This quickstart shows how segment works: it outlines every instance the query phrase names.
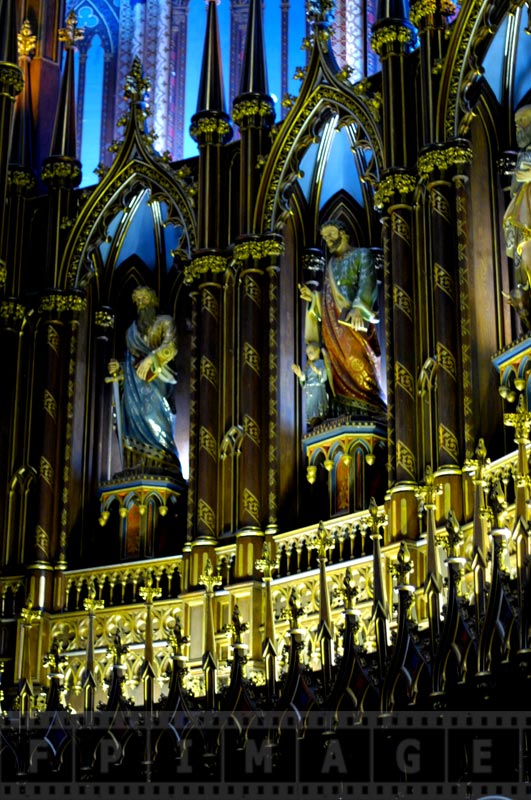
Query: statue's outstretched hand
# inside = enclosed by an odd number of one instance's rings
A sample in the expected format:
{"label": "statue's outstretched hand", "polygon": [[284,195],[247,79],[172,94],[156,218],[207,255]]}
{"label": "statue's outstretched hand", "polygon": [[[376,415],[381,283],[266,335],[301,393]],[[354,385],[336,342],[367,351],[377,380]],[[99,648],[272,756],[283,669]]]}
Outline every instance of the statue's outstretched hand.
{"label": "statue's outstretched hand", "polygon": [[136,367],[136,372],[139,378],[143,380],[147,379],[148,375],[152,369],[152,361],[151,356],[147,356],[140,361]]}
{"label": "statue's outstretched hand", "polygon": [[296,364],[292,364],[291,368],[295,375],[300,379],[303,377],[303,372],[300,366]]}
{"label": "statue's outstretched hand", "polygon": [[308,302],[312,302],[313,296],[313,292],[308,286],[304,285],[298,284],[301,299],[302,299]]}
{"label": "statue's outstretched hand", "polygon": [[358,308],[354,308],[348,313],[346,317],[346,321],[351,324],[355,331],[367,332],[367,324]]}
{"label": "statue's outstretched hand", "polygon": [[111,359],[108,363],[108,371],[111,376],[113,376],[120,372],[121,366],[119,361],[115,359]]}

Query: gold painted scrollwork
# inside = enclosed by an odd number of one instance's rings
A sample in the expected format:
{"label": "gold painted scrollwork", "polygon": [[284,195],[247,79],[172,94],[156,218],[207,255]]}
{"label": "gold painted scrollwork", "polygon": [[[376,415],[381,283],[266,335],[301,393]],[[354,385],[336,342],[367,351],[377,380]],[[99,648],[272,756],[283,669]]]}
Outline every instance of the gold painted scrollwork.
{"label": "gold painted scrollwork", "polygon": [[217,387],[218,383],[218,372],[217,368],[211,360],[207,356],[203,355],[201,358],[200,367],[200,377],[205,379],[210,382],[212,386]]}
{"label": "gold painted scrollwork", "polygon": [[258,500],[256,496],[247,488],[245,488],[243,494],[243,506],[246,512],[257,522],[259,522],[260,505]]}
{"label": "gold painted scrollwork", "polygon": [[256,421],[249,416],[250,415],[245,415],[243,427],[244,429],[244,433],[258,448],[260,445],[260,428]]}
{"label": "gold painted scrollwork", "polygon": [[457,462],[459,454],[458,441],[454,433],[441,423],[439,426],[439,447],[449,453]]}
{"label": "gold painted scrollwork", "polygon": [[54,475],[54,470],[51,464],[45,456],[41,455],[39,467],[39,472],[44,481],[53,489]]}
{"label": "gold painted scrollwork", "polygon": [[412,452],[403,441],[399,440],[397,443],[397,464],[401,466],[412,478],[416,478],[416,460],[414,455]]}
{"label": "gold painted scrollwork", "polygon": [[199,442],[200,448],[205,450],[216,461],[217,451],[216,440],[210,431],[205,427],[201,426],[199,434]]}
{"label": "gold painted scrollwork", "polygon": [[213,509],[201,498],[198,503],[198,520],[203,524],[214,534],[215,522],[215,515]]}
{"label": "gold painted scrollwork", "polygon": [[413,319],[413,302],[411,296],[399,286],[395,284],[393,287],[393,305],[398,308],[412,321]]}
{"label": "gold painted scrollwork", "polygon": [[256,349],[249,343],[245,341],[243,348],[243,358],[245,365],[254,371],[257,375],[261,375],[261,362],[260,355]]}

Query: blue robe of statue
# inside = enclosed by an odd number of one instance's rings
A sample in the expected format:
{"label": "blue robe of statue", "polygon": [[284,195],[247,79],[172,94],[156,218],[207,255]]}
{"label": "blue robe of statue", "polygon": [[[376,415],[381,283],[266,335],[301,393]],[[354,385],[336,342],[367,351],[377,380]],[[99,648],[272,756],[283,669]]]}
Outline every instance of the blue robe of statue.
{"label": "blue robe of statue", "polygon": [[[134,450],[136,442],[145,447],[151,448],[179,463],[177,449],[173,436],[174,417],[168,399],[176,382],[174,375],[167,363],[176,355],[176,343],[175,326],[171,317],[162,315],[156,317],[146,334],[141,335],[136,322],[131,323],[126,335],[127,351],[124,372],[124,382],[122,403],[125,444]],[[146,381],[138,376],[135,368],[148,355],[152,360],[152,369]]]}

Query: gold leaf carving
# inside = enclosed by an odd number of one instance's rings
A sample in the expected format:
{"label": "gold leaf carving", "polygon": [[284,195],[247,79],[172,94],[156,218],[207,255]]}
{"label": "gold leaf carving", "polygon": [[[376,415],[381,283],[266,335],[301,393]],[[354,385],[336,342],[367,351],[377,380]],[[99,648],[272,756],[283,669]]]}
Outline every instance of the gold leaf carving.
{"label": "gold leaf carving", "polygon": [[401,387],[413,400],[414,398],[415,384],[412,375],[406,367],[399,362],[395,362],[395,381],[396,385]]}
{"label": "gold leaf carving", "polygon": [[259,502],[256,496],[247,488],[245,488],[243,494],[243,506],[246,512],[257,522],[259,522],[260,506]]}
{"label": "gold leaf carving", "polygon": [[246,274],[244,280],[244,293],[246,297],[247,297],[255,303],[257,307],[261,307],[261,289],[259,285],[250,274]]}
{"label": "gold leaf carving", "polygon": [[206,288],[202,290],[201,299],[201,309],[206,311],[217,321],[219,317],[219,304],[217,299],[213,293]]}
{"label": "gold leaf carving", "polygon": [[215,528],[215,515],[213,509],[201,498],[198,503],[198,520],[214,534]]}
{"label": "gold leaf carving", "polygon": [[440,366],[455,380],[457,379],[456,363],[454,355],[451,352],[445,345],[440,342],[437,342],[437,360]]}
{"label": "gold leaf carving", "polygon": [[261,371],[261,365],[260,356],[256,349],[248,342],[244,342],[243,351],[243,359],[245,364],[251,369],[260,377]]}
{"label": "gold leaf carving", "polygon": [[253,441],[255,445],[260,446],[260,428],[256,421],[249,416],[245,414],[243,427],[244,429],[244,434]]}
{"label": "gold leaf carving", "polygon": [[60,337],[56,330],[51,325],[47,329],[47,343],[57,355],[59,352]]}
{"label": "gold leaf carving", "polygon": [[199,440],[200,448],[205,449],[212,458],[216,461],[217,452],[216,441],[214,437],[210,431],[202,425],[199,434]]}
{"label": "gold leaf carving", "polygon": [[443,449],[452,456],[453,460],[457,461],[459,456],[458,441],[455,435],[445,425],[441,423],[438,430],[439,445],[440,449]]}
{"label": "gold leaf carving", "polygon": [[44,409],[54,421],[56,421],[57,409],[57,404],[55,399],[49,390],[45,388],[44,393],[44,398],[43,405]]}
{"label": "gold leaf carving", "polygon": [[45,552],[49,551],[48,550],[49,537],[46,531],[41,525],[36,525],[35,541],[36,545]]}
{"label": "gold leaf carving", "polygon": [[430,193],[430,199],[432,210],[446,222],[450,223],[450,207],[448,201],[442,192],[435,187],[432,187]]}
{"label": "gold leaf carving", "polygon": [[39,471],[41,476],[48,485],[53,489],[54,475],[54,470],[51,464],[44,455],[41,455],[40,462],[40,467]]}
{"label": "gold leaf carving", "polygon": [[412,478],[416,479],[416,460],[414,455],[404,442],[398,439],[397,446],[397,464],[407,471]]}
{"label": "gold leaf carving", "polygon": [[409,294],[399,286],[395,284],[393,287],[393,305],[398,308],[412,321],[413,319],[413,301]]}
{"label": "gold leaf carving", "polygon": [[454,300],[454,282],[452,276],[439,264],[435,262],[434,269],[434,280],[436,288],[437,288],[446,293],[450,299]]}
{"label": "gold leaf carving", "polygon": [[216,367],[213,363],[207,356],[203,355],[200,362],[200,377],[208,380],[216,389],[218,384],[218,372]]}
{"label": "gold leaf carving", "polygon": [[411,232],[409,224],[400,213],[396,212],[392,214],[392,234],[400,238],[409,246],[411,241]]}

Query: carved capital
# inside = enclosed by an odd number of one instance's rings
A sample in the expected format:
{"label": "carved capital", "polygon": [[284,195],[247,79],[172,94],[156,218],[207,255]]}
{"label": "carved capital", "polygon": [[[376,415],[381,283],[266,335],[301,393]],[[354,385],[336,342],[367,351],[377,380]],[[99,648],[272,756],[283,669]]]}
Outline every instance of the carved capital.
{"label": "carved capital", "polygon": [[410,204],[412,199],[411,196],[415,189],[417,181],[415,174],[404,171],[392,171],[383,176],[377,189],[374,196],[374,204],[376,209],[383,209],[399,202],[403,203]]}
{"label": "carved capital", "polygon": [[107,328],[112,329],[115,323],[115,319],[114,315],[110,310],[106,309],[100,309],[95,312],[94,317],[94,321],[97,326],[103,328]]}
{"label": "carved capital", "polygon": [[416,35],[414,27],[406,21],[396,20],[385,20],[384,24],[376,28],[373,33],[370,44],[379,57],[384,57],[389,51],[410,52],[414,47],[416,43]]}
{"label": "carved capital", "polygon": [[455,13],[456,9],[455,5],[449,0],[419,0],[411,4],[409,17],[412,23],[417,27],[421,27],[421,23],[431,17],[438,13],[443,17],[447,17],[451,16]]}
{"label": "carved capital", "polygon": [[285,249],[284,243],[280,238],[276,238],[250,239],[237,243],[234,248],[234,259],[237,261],[245,261],[249,259],[259,260],[268,257],[281,255]]}
{"label": "carved capital", "polygon": [[38,309],[39,313],[51,312],[60,313],[68,312],[79,313],[87,309],[87,303],[86,298],[78,294],[71,294],[54,293],[45,295],[41,298]]}
{"label": "carved capital", "polygon": [[9,300],[5,300],[0,303],[0,320],[6,325],[15,325],[19,327],[23,320],[25,315],[25,307],[16,301],[17,300],[10,299]]}
{"label": "carved capital", "polygon": [[8,173],[7,180],[8,189],[14,189],[15,192],[19,194],[24,194],[29,192],[36,187],[36,183],[35,178],[31,171],[22,167],[16,166],[10,166]]}
{"label": "carved capital", "polygon": [[251,123],[267,126],[273,123],[275,116],[275,111],[273,102],[270,98],[259,95],[245,95],[236,99],[233,108],[232,115],[233,121],[241,127],[245,127]]}
{"label": "carved capital", "polygon": [[457,167],[463,167],[471,163],[473,154],[470,144],[465,140],[455,140],[457,141],[437,145],[433,145],[420,154],[418,161],[418,169],[420,176],[424,179],[429,179],[435,177],[433,173],[438,175]]}
{"label": "carved capital", "polygon": [[19,67],[13,64],[4,62],[0,62],[0,96],[6,96],[12,100],[22,91],[24,84],[22,73]]}
{"label": "carved capital", "polygon": [[82,174],[81,169],[81,165],[79,161],[65,156],[49,157],[44,162],[41,177],[43,182],[56,189],[71,189],[77,187],[81,181]]}
{"label": "carved capital", "polygon": [[215,143],[227,143],[232,138],[232,129],[230,125],[228,116],[222,112],[203,112],[192,117],[192,123],[190,129],[190,135],[198,144]]}
{"label": "carved capital", "polygon": [[208,254],[194,258],[189,264],[185,266],[184,283],[191,284],[196,279],[210,272],[214,274],[224,272],[227,266],[227,261],[225,257],[217,254]]}

